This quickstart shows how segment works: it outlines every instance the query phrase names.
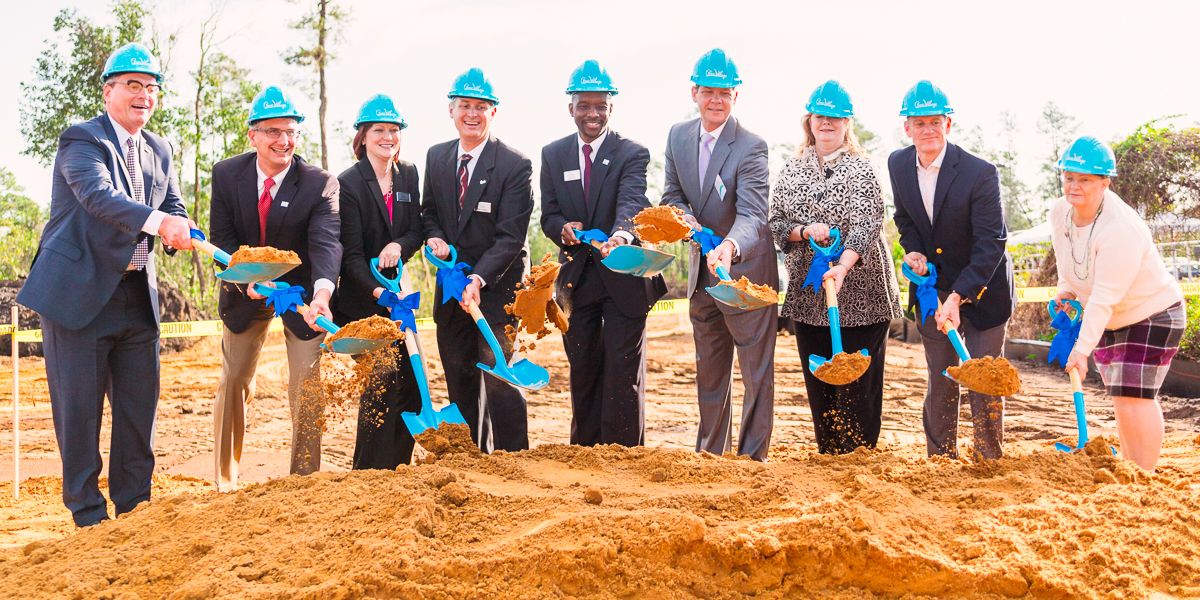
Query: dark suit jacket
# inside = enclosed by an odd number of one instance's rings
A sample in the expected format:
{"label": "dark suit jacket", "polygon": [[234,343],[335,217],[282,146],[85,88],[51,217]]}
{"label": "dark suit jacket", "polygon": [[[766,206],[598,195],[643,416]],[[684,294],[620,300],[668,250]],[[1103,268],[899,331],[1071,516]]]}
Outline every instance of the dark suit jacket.
{"label": "dark suit jacket", "polygon": [[[332,304],[335,320],[340,325],[373,315],[388,316],[387,309],[377,304],[372,291],[380,285],[371,273],[370,260],[378,257],[383,248],[393,241],[400,246],[402,262],[407,262],[424,244],[420,206],[420,192],[417,168],[411,163],[400,161],[392,163],[392,187],[394,194],[392,221],[389,225],[385,198],[370,161],[362,159],[339,175],[341,240],[343,250],[341,280]],[[386,277],[396,277],[396,268],[383,270]]]}
{"label": "dark suit jacket", "polygon": [[[312,301],[314,281],[324,278],[336,284],[341,264],[340,228],[338,206],[339,183],[330,173],[306,163],[298,154],[276,192],[267,220],[266,245],[282,250],[296,251],[303,263],[277,280],[290,285],[304,286],[307,301]],[[212,170],[212,185],[210,242],[231,254],[243,245],[259,246],[259,231],[256,153],[252,151],[217,163]],[[245,285],[223,283],[219,294],[219,314],[226,327],[235,333],[243,332],[266,302],[245,296]],[[283,317],[285,326],[300,339],[312,339],[318,335],[292,310]]]}
{"label": "dark suit jacket", "polygon": [[[422,208],[425,238],[440,238],[457,248],[458,260],[474,267],[467,273],[481,276],[485,284],[481,296],[481,310],[489,320],[508,320],[502,306],[513,301],[515,289],[530,266],[526,240],[529,221],[533,209],[531,160],[491,135],[479,158],[468,186],[461,211],[458,202],[458,139],[432,146],[427,154]],[[441,304],[439,290],[434,314],[436,322],[446,310],[462,310],[453,303]]]}
{"label": "dark suit jacket", "polygon": [[[644,316],[658,299],[666,294],[666,285],[661,275],[650,278],[615,273],[601,263],[599,255],[590,244],[563,246],[561,239],[562,228],[569,222],[581,222],[584,230],[597,228],[611,235],[622,229],[635,235],[631,219],[650,204],[646,194],[647,185],[646,174],[650,156],[647,148],[610,130],[601,146],[593,157],[589,197],[585,203],[581,180],[565,181],[565,171],[582,170],[579,160],[578,134],[570,135],[543,147],[541,161],[541,227],[546,236],[561,248],[559,260],[563,265],[557,280],[557,298],[570,311],[573,292],[587,263],[596,265],[609,296],[627,317]],[[595,252],[590,263],[586,258]]]}
{"label": "dark suit jacket", "polygon": [[[50,220],[44,229],[30,273],[17,298],[18,303],[71,330],[78,330],[91,322],[112,296],[131,259],[138,241],[148,235],[139,231],[154,209],[187,218],[172,160],[173,148],[166,140],[143,129],[140,159],[145,196],[150,206],[132,200],[133,194],[119,141],[107,114],[69,128],[61,134],[54,165]],[[155,240],[151,238],[151,260],[147,267],[150,296],[156,321],[159,313],[153,250]]]}
{"label": "dark suit jacket", "polygon": [[[964,299],[960,314],[978,329],[990,329],[1006,322],[1015,308],[1015,294],[1011,261],[1006,252],[1007,233],[1003,217],[997,170],[995,166],[948,142],[946,154],[936,183],[932,224],[924,208],[916,173],[916,149],[912,146],[893,152],[889,158],[889,169],[896,210],[894,220],[900,233],[900,243],[906,252],[921,252],[939,271],[936,287],[946,293],[956,292]],[[910,307],[915,303],[915,294],[910,288]]]}

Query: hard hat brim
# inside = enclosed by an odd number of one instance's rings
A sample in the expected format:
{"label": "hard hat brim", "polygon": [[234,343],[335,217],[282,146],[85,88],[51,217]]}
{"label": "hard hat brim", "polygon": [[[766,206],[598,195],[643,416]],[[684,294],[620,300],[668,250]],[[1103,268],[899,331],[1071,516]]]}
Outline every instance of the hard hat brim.
{"label": "hard hat brim", "polygon": [[742,85],[742,81],[740,78],[736,78],[732,83],[719,80],[709,80],[702,77],[692,76],[691,81],[697,86],[726,89],[733,89]]}
{"label": "hard hat brim", "polygon": [[465,98],[485,100],[493,104],[493,106],[498,106],[499,100],[493,96],[491,97],[480,94],[476,95],[472,94],[455,93],[451,93],[446,96],[452,100],[456,98]]}
{"label": "hard hat brim", "polygon": [[1118,174],[1115,168],[1087,167],[1068,166],[1061,159],[1056,163],[1056,167],[1061,171],[1082,174],[1101,175],[1107,177],[1116,177]]}
{"label": "hard hat brim", "polygon": [[106,80],[112,77],[126,73],[136,73],[147,74],[155,77],[158,84],[162,84],[164,77],[163,73],[145,69],[122,69],[104,73],[100,76],[102,80]]}
{"label": "hard hat brim", "polygon": [[598,89],[580,88],[568,87],[565,93],[568,95],[579,93],[592,92],[607,93],[614,96],[619,93],[615,87],[611,89]]}
{"label": "hard hat brim", "polygon": [[258,116],[248,119],[247,124],[250,125],[263,121],[278,118],[290,118],[295,120],[298,124],[303,122],[305,119],[304,115],[296,113],[298,114],[282,114]]}
{"label": "hard hat brim", "polygon": [[907,117],[926,116],[949,115],[954,113],[954,109],[950,107],[945,107],[943,108],[922,109],[904,110],[900,111],[900,116]]}
{"label": "hard hat brim", "polygon": [[382,119],[364,119],[362,120],[358,120],[353,124],[353,128],[356,129],[363,125],[368,125],[374,123],[386,123],[399,125],[402,130],[408,127],[408,124],[402,120]]}

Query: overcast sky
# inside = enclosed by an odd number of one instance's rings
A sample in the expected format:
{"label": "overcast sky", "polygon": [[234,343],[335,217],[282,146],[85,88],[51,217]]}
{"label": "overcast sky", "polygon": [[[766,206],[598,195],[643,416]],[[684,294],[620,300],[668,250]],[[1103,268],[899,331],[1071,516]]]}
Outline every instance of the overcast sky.
{"label": "overcast sky", "polygon": [[[501,102],[493,133],[537,162],[542,146],[574,131],[564,91],[569,73],[586,58],[599,59],[619,86],[611,127],[661,153],[669,126],[691,112],[689,72],[699,55],[720,46],[734,59],[745,82],[734,113],[742,124],[773,143],[795,143],[808,94],[826,79],[839,79],[851,93],[861,123],[884,138],[877,161],[900,144],[900,97],[917,79],[930,78],[950,96],[958,124],[983,126],[997,143],[999,112],[1008,110],[1018,118],[1021,168],[1031,186],[1037,162],[1049,151],[1034,127],[1043,106],[1050,100],[1081,123],[1081,130],[1108,142],[1149,120],[1182,112],[1184,126],[1200,122],[1200,53],[1195,47],[1200,1],[1012,0],[1004,2],[873,1],[799,2],[612,1],[604,3],[484,0],[454,1],[344,0],[354,17],[329,69],[329,120],[349,125],[365,97],[382,92],[395,98],[410,126],[403,133],[401,156],[422,168],[427,147],[456,136],[447,112],[446,94],[455,75],[477,65],[493,80]],[[5,10],[9,26],[0,38],[0,165],[12,170],[34,200],[49,202],[50,171],[24,155],[18,113],[21,81],[29,81],[36,57],[46,46],[56,13],[70,7],[102,23],[113,23],[105,4],[96,0],[22,2]],[[220,31],[235,36],[220,47],[263,84],[279,84],[306,74],[283,64],[279,52],[305,40],[286,26],[303,12],[309,0],[238,0],[225,7]],[[171,58],[173,88],[188,96],[187,71],[196,68],[198,25],[213,9],[203,0],[158,0],[153,16],[160,31],[177,31],[180,38]],[[315,140],[316,102],[298,94],[311,136]],[[331,167],[336,173],[349,165],[348,152],[334,150]]]}

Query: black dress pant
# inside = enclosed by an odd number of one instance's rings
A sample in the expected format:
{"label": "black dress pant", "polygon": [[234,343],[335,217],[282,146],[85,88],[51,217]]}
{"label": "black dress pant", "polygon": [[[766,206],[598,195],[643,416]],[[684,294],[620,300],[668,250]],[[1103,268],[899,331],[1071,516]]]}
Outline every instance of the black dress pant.
{"label": "black dress pant", "polygon": [[79,330],[71,330],[43,317],[42,326],[48,384],[55,432],[63,467],[63,499],[77,526],[88,526],[108,518],[106,501],[98,489],[98,478],[103,466],[99,446],[104,399],[107,394],[112,413],[108,490],[118,516],[149,500],[155,460],[153,443],[159,387],[159,330],[151,303],[146,273],[142,271],[127,275],[93,321]]}
{"label": "black dress pant", "polygon": [[[403,342],[394,344],[395,360],[381,361],[376,365],[360,398],[356,440],[353,458],[353,469],[381,469],[394,470],[399,464],[410,464],[415,440],[400,415],[405,412],[419,413],[421,409],[421,398],[418,384]],[[360,360],[362,356],[354,356],[355,360]]]}
{"label": "black dress pant", "polygon": [[[524,391],[496,377],[484,373],[476,364],[481,363],[493,367],[500,361],[508,362],[513,347],[505,332],[505,325],[517,326],[517,319],[504,312],[503,306],[512,295],[512,290],[492,290],[492,286],[487,286],[482,293],[481,309],[504,355],[496,357],[470,314],[463,310],[455,300],[436,306],[434,314],[437,330],[438,348],[446,378],[447,391],[450,401],[457,405],[470,428],[472,437],[482,451],[488,454],[494,450],[518,451],[529,448],[527,408]],[[442,292],[439,286],[435,291],[435,298],[440,302]],[[509,285],[503,279],[498,286]]]}
{"label": "black dress pant", "polygon": [[644,416],[646,352],[646,317],[631,318],[622,313],[610,296],[595,265],[593,255],[587,254],[587,262],[572,293],[568,330],[564,334],[564,346],[570,366],[570,385],[572,408],[570,443],[579,445],[616,444],[630,447],[644,445]]}
{"label": "black dress pant", "polygon": [[885,322],[857,327],[841,327],[844,350],[851,353],[867,348],[871,359],[870,366],[860,378],[848,384],[840,386],[831,385],[815,377],[809,369],[808,358],[811,353],[827,359],[832,358],[832,343],[829,327],[796,322],[797,340],[819,452],[826,454],[843,454],[852,452],[858,447],[875,448],[880,434],[886,347],[889,323]]}

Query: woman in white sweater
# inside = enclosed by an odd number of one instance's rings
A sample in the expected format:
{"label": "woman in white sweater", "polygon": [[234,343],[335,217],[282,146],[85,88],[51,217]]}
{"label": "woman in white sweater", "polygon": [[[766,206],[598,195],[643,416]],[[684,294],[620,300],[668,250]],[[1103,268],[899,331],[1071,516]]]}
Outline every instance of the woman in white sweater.
{"label": "woman in white sweater", "polygon": [[1054,301],[1077,298],[1085,308],[1079,335],[1064,370],[1077,369],[1082,379],[1087,374],[1088,356],[1092,354],[1114,405],[1122,456],[1152,472],[1161,453],[1163,434],[1163,416],[1156,398],[1183,335],[1186,319],[1182,290],[1161,259],[1145,220],[1109,188],[1117,166],[1112,150],[1093,137],[1081,137],[1070,145],[1057,165],[1063,172],[1064,197],[1055,201],[1050,214],[1060,289]]}

